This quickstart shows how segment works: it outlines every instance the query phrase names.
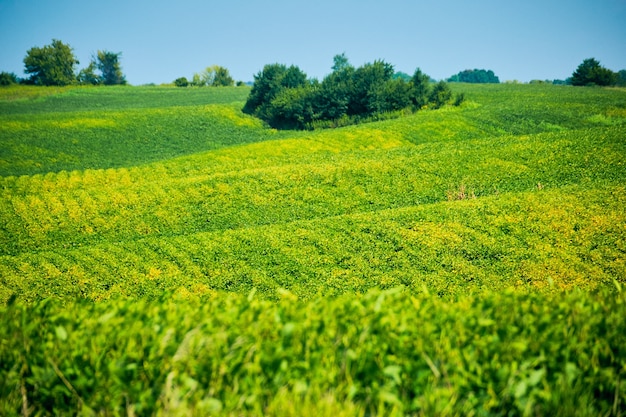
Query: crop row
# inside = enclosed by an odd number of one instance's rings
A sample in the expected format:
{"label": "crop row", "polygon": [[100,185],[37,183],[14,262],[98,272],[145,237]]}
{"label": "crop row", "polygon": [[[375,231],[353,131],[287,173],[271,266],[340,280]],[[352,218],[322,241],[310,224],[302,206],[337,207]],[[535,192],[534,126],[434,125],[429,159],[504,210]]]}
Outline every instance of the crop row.
{"label": "crop row", "polygon": [[276,298],[278,288],[288,288],[303,299],[346,292],[359,293],[376,286],[384,288],[402,285],[418,290],[425,288],[444,297],[468,292],[514,288],[544,291],[578,288],[590,289],[611,285],[614,279],[622,283],[626,273],[625,255],[626,217],[623,185],[590,190],[575,187],[502,194],[478,198],[300,220],[245,225],[246,217],[241,217],[239,227],[171,236],[152,232],[159,225],[148,222],[133,225],[147,228],[140,233],[117,240],[94,239],[89,245],[67,239],[48,249],[2,256],[0,260],[1,300],[6,300],[12,293],[27,302],[47,297],[104,299],[120,295],[156,297],[165,290],[197,296],[217,289],[245,293],[256,287],[264,298]]}
{"label": "crop row", "polygon": [[391,140],[377,142],[376,136],[353,139],[352,150],[330,151],[334,146],[306,139],[272,141],[232,148],[137,168],[50,174],[30,177],[8,177],[0,180],[0,218],[5,226],[0,232],[4,238],[0,253],[11,254],[110,240],[114,241],[153,235],[176,235],[319,218],[439,202],[455,196],[464,187],[468,196],[482,196],[576,185],[591,189],[600,184],[622,184],[625,152],[620,129],[608,128],[515,137],[481,139],[413,145]]}

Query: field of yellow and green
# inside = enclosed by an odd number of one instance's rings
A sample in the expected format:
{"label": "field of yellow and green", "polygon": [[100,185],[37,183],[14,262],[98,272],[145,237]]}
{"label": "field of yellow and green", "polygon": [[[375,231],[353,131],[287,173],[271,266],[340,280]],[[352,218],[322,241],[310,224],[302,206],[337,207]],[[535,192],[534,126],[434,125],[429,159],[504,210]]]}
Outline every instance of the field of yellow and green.
{"label": "field of yellow and green", "polygon": [[307,131],[276,131],[240,111],[250,90],[246,87],[181,89],[160,87],[62,88],[9,87],[0,89],[0,415],[477,415],[624,415],[626,411],[626,218],[626,90],[539,85],[451,85],[467,99],[460,107],[425,110],[404,117],[334,129]]}

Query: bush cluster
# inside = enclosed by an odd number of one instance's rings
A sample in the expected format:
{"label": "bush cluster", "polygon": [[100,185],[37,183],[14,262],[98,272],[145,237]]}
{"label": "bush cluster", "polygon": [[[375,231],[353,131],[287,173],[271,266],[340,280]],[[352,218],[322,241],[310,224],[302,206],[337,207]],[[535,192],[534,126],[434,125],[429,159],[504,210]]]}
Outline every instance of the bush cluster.
{"label": "bush cluster", "polygon": [[16,74],[3,71],[4,72],[0,72],[0,86],[7,86],[20,83],[21,80],[18,78]]}
{"label": "bush cluster", "polygon": [[496,76],[492,70],[476,69],[471,70],[467,69],[456,74],[450,77],[447,81],[450,82],[478,83],[499,83],[500,81],[498,76]]}
{"label": "bush cluster", "polygon": [[310,129],[316,127],[330,127],[357,122],[364,119],[376,118],[385,114],[407,110],[414,111],[425,107],[438,108],[452,100],[452,94],[448,85],[442,81],[432,86],[429,77],[418,68],[408,81],[402,78],[394,77],[394,66],[381,60],[356,68],[349,64],[344,55],[335,56],[333,71],[320,82],[316,79],[309,79],[301,69],[293,65],[288,67],[282,64],[268,64],[254,78],[254,84],[243,111],[256,116],[265,121],[272,127],[282,129]]}
{"label": "bush cluster", "polygon": [[620,75],[607,68],[601,66],[599,61],[594,58],[590,58],[584,60],[573,73],[569,81],[573,86],[612,86],[617,85],[620,79]]}

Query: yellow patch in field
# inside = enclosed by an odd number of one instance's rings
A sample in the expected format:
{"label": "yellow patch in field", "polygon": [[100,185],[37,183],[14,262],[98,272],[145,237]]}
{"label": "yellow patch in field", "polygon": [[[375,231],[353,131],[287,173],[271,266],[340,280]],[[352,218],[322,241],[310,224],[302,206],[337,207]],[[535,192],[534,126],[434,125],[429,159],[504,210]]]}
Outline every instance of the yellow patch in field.
{"label": "yellow patch in field", "polygon": [[114,120],[101,118],[82,118],[78,119],[58,120],[45,120],[33,122],[19,121],[6,121],[0,124],[0,129],[8,131],[20,131],[34,129],[48,129],[52,128],[63,129],[86,129],[108,127],[114,127],[118,124]]}
{"label": "yellow patch in field", "polygon": [[450,247],[462,243],[462,239],[455,231],[455,224],[450,222],[445,224],[432,222],[423,222],[416,225],[412,229],[401,231],[405,238],[416,240],[422,245],[429,247],[440,247],[445,246]]}
{"label": "yellow patch in field", "polygon": [[152,280],[153,280],[159,277],[162,273],[163,272],[159,269],[154,267],[150,267],[148,273],[148,278]]}
{"label": "yellow patch in field", "polygon": [[79,129],[92,128],[111,127],[115,127],[116,125],[115,121],[110,119],[92,118],[82,118],[78,119],[75,119],[63,121],[59,121],[51,122],[51,125],[57,127],[64,129]]}
{"label": "yellow patch in field", "polygon": [[237,126],[256,127],[262,127],[262,122],[257,118],[250,116],[244,115],[241,111],[236,109],[232,107],[221,105],[210,105],[205,108],[213,116],[226,119],[230,121]]}
{"label": "yellow patch in field", "polygon": [[32,123],[19,121],[4,121],[4,122],[0,124],[0,128],[1,130],[12,131],[18,131],[30,129],[32,127]]}
{"label": "yellow patch in field", "polygon": [[349,150],[362,150],[391,149],[401,147],[407,143],[398,132],[384,130],[367,127],[358,127],[339,130],[329,130],[311,134],[310,141],[322,144],[324,148],[337,152]]}
{"label": "yellow patch in field", "polygon": [[626,108],[614,108],[612,109],[611,109],[606,112],[607,116],[612,117],[626,118]]}

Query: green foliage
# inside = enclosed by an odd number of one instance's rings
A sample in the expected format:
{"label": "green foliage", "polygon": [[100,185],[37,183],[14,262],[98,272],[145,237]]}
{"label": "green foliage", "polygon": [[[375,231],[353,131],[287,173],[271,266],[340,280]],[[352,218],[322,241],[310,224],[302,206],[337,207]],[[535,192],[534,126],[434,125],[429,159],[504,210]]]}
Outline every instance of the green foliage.
{"label": "green foliage", "polygon": [[359,121],[378,120],[394,115],[404,114],[405,110],[421,108],[429,103],[429,98],[440,100],[432,103],[436,109],[451,100],[441,101],[446,97],[444,93],[436,97],[429,95],[429,78],[418,69],[413,77],[396,77],[392,65],[380,60],[355,69],[350,64],[343,53],[334,57],[333,71],[321,83],[316,80],[307,80],[305,74],[293,66],[295,77],[293,82],[286,81],[283,74],[288,74],[287,66],[276,64],[265,67],[264,71],[256,76],[253,88],[243,111],[256,116],[268,123],[271,127],[285,129],[308,129],[318,127],[341,126],[355,123]]}
{"label": "green foliage", "polygon": [[187,87],[189,84],[189,82],[186,77],[179,77],[174,81],[174,85],[178,87]]}
{"label": "green foliage", "polygon": [[349,60],[345,53],[341,53],[343,54],[336,55],[334,56],[333,61],[333,65],[332,67],[333,73],[339,73],[343,72],[352,68],[351,63],[350,65]]}
{"label": "green foliage", "polygon": [[286,88],[281,90],[271,102],[266,111],[265,116],[269,124],[274,127],[292,129],[296,129],[305,126],[313,121],[314,115],[312,89],[306,86],[301,86],[296,88]]}
{"label": "green foliage", "polygon": [[412,85],[411,100],[413,105],[418,109],[422,108],[424,106],[428,103],[428,99],[430,95],[430,83],[428,75],[424,74],[418,67],[411,78]]}
{"label": "green foliage", "polygon": [[351,80],[352,84],[349,91],[347,112],[348,116],[371,115],[375,113],[377,107],[385,106],[386,98],[384,94],[380,94],[380,98],[377,97],[377,90],[382,90],[387,82],[391,81],[394,71],[392,65],[383,61],[376,61],[373,63],[368,63],[360,67],[355,70]]}
{"label": "green foliage", "polygon": [[442,107],[452,99],[452,92],[450,88],[444,81],[439,81],[433,88],[431,92],[429,97],[429,101],[435,109]]}
{"label": "green foliage", "polygon": [[102,303],[44,301],[28,306],[18,303],[0,308],[0,412],[6,416],[19,416],[23,409],[66,415],[303,415],[486,415],[544,415],[617,416],[626,406],[623,374],[626,363],[625,294],[608,291],[589,293],[579,291],[549,295],[502,292],[460,297],[449,303],[429,294],[414,294],[398,289],[303,302],[284,290],[280,301],[270,302],[258,299],[254,294],[217,294],[211,298],[188,300],[167,296],[153,302],[120,299]]}
{"label": "green foliage", "polygon": [[602,86],[607,86],[617,84],[617,74],[610,70],[601,66],[599,62],[595,58],[590,58],[584,60],[577,68],[572,75],[571,80],[571,84],[575,86],[591,86],[595,85]]}
{"label": "green foliage", "polygon": [[234,85],[234,79],[230,75],[229,70],[221,66],[217,66],[215,75],[212,86],[223,87],[228,87]]}
{"label": "green foliage", "polygon": [[196,81],[194,85],[200,86],[225,87],[229,87],[234,85],[234,79],[230,75],[229,71],[225,68],[218,65],[214,65],[206,68],[204,72],[200,76],[201,80],[200,82]]}
{"label": "green foliage", "polygon": [[353,88],[353,81],[352,79],[355,69],[346,62],[341,65],[336,65],[332,68],[339,68],[325,77],[315,95],[315,99],[316,119],[324,121],[329,120],[337,120],[347,115],[348,107],[350,100],[350,95]]}
{"label": "green foliage", "polygon": [[100,82],[105,85],[122,85],[126,84],[126,80],[121,70],[121,66],[119,60],[122,53],[115,53],[108,51],[102,51],[98,50],[95,62],[95,66],[101,73]]}
{"label": "green foliage", "polygon": [[100,75],[96,74],[97,67],[96,63],[93,59],[88,66],[80,71],[77,78],[79,83],[85,85],[97,85],[101,83],[102,79]]}
{"label": "green foliage", "polygon": [[24,59],[25,68],[25,72],[30,75],[29,81],[35,85],[56,86],[60,86],[72,84],[76,83],[76,77],[74,73],[74,68],[79,62],[74,56],[72,48],[58,40],[53,39],[52,43],[43,47],[33,47],[27,51],[27,55]]}
{"label": "green foliage", "polygon": [[307,83],[306,76],[298,67],[294,66],[288,67],[282,64],[270,64],[265,66],[263,70],[254,76],[254,84],[243,109],[244,113],[256,115],[262,119],[267,120],[271,114],[270,108],[272,100],[274,100],[283,89],[303,87]]}
{"label": "green foliage", "polygon": [[399,71],[395,73],[394,72],[393,79],[401,79],[407,82],[410,82],[411,78],[411,77],[409,74]]}
{"label": "green foliage", "polygon": [[463,93],[459,93],[455,95],[454,104],[454,106],[460,106],[465,100],[465,94]]}
{"label": "green foliage", "polygon": [[0,72],[0,86],[7,86],[17,84],[19,83],[19,78],[14,73],[10,73],[6,72],[2,71],[4,72]]}
{"label": "green foliage", "polygon": [[498,77],[494,73],[492,70],[477,69],[469,70],[469,69],[460,72],[457,74],[449,78],[447,81],[452,82],[477,83],[499,83],[500,81]]}
{"label": "green foliage", "polygon": [[195,73],[192,78],[192,80],[190,84],[195,87],[201,87],[205,85],[205,80],[201,74],[197,73]]}
{"label": "green foliage", "polygon": [[371,89],[368,106],[371,114],[380,114],[392,112],[404,109],[410,106],[412,89],[410,84],[401,79],[392,79],[394,80],[389,80]]}

